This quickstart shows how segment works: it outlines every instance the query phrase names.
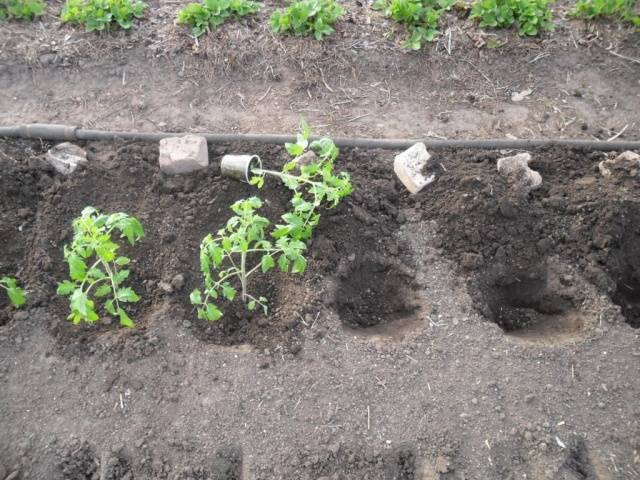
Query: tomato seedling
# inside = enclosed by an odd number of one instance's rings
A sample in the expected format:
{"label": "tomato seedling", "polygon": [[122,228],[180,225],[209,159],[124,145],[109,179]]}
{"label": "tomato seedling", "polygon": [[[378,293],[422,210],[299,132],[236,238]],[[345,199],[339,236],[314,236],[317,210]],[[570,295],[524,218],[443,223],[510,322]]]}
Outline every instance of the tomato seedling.
{"label": "tomato seedling", "polygon": [[26,300],[26,293],[23,289],[19,287],[15,278],[5,276],[5,277],[0,278],[0,287],[6,291],[9,300],[13,307],[18,308],[25,304]]}
{"label": "tomato seedling", "polygon": [[177,23],[189,26],[194,37],[198,37],[206,32],[214,29],[225,22],[230,18],[235,17],[241,17],[258,12],[261,8],[262,4],[258,2],[247,0],[202,0],[202,3],[189,3],[178,12],[177,17]]}
{"label": "tomato seedling", "polygon": [[[281,172],[264,169],[255,169],[251,172],[256,175],[249,181],[260,188],[264,185],[264,175],[278,177],[294,193],[291,203],[294,210],[281,217],[286,223],[277,225],[272,235],[276,238],[287,235],[298,240],[306,241],[311,237],[313,229],[318,223],[320,218],[318,211],[321,206],[336,207],[341,200],[352,192],[352,187],[349,174],[345,172],[334,174],[334,162],[339,154],[339,150],[331,139],[325,138],[310,142],[311,129],[306,122],[301,121],[301,131],[297,135],[297,142],[285,144],[286,151],[294,158],[285,164]],[[295,175],[294,171],[300,172]]]}
{"label": "tomato seedling", "polygon": [[104,309],[112,315],[119,317],[121,326],[133,327],[134,323],[123,308],[121,304],[137,302],[140,298],[131,287],[123,286],[124,281],[129,277],[130,270],[120,268],[130,264],[130,259],[117,253],[120,247],[111,237],[117,232],[121,233],[119,238],[125,238],[132,246],[144,236],[144,229],[137,219],[124,213],[102,214],[94,207],[86,207],[78,218],[73,221],[74,236],[71,245],[64,247],[64,257],[69,267],[69,279],[58,284],[57,294],[70,297],[70,314],[67,318],[77,325],[82,321],[93,323],[100,319],[93,298],[104,299]]}
{"label": "tomato seedling", "polygon": [[614,17],[640,28],[640,3],[636,0],[579,0],[572,11],[570,12],[572,16],[589,20],[591,20],[602,17]]}
{"label": "tomato seedling", "polygon": [[257,196],[235,202],[230,209],[236,214],[227,221],[225,228],[219,230],[217,236],[208,235],[201,241],[200,258],[200,265],[204,280],[204,290],[195,289],[190,296],[191,303],[197,307],[198,318],[210,321],[219,320],[223,314],[217,305],[210,300],[221,298],[231,301],[237,296],[237,287],[240,287],[240,297],[250,311],[259,306],[267,313],[267,299],[263,297],[256,297],[248,292],[248,278],[259,270],[265,273],[278,265],[282,272],[303,273],[307,263],[302,253],[306,248],[305,243],[287,235],[280,236],[274,243],[267,239],[266,230],[270,224],[268,219],[260,215],[256,212],[262,205],[262,201]]}

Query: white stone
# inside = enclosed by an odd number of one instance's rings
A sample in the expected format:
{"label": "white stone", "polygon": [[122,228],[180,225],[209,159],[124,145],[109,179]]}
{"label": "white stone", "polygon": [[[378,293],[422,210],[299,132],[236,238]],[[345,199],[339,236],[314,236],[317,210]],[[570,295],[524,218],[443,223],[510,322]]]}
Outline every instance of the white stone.
{"label": "white stone", "polygon": [[425,144],[421,142],[414,145],[394,158],[394,171],[400,180],[411,193],[416,193],[435,180],[435,174],[426,177],[421,173],[431,157],[427,151]]}
{"label": "white stone", "polygon": [[615,159],[610,159],[600,162],[598,166],[601,174],[606,177],[610,177],[612,174],[611,168],[617,167],[622,168],[628,171],[639,168],[640,166],[640,155],[631,151],[625,151],[617,156]]}
{"label": "white stone", "polygon": [[497,170],[517,190],[523,194],[527,194],[531,191],[540,187],[542,183],[542,178],[539,172],[531,169],[528,165],[531,160],[531,156],[527,151],[513,156],[500,158],[497,162]]}
{"label": "white stone", "polygon": [[170,175],[183,174],[207,168],[209,164],[207,142],[205,137],[197,135],[184,135],[186,136],[164,138],[160,140],[159,151],[159,161],[160,169],[165,173]]}
{"label": "white stone", "polygon": [[74,144],[68,142],[64,142],[53,147],[46,153],[46,159],[55,169],[55,170],[64,175],[68,175],[74,172],[77,168],[79,164],[87,162],[86,151],[80,147]]}

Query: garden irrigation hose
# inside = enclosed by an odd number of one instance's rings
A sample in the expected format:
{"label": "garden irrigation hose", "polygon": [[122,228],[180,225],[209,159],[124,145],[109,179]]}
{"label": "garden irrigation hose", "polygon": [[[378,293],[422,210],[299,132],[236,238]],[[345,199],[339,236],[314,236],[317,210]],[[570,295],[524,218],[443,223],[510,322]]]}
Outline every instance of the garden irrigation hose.
{"label": "garden irrigation hose", "polygon": [[[504,149],[519,149],[523,150],[555,146],[588,151],[607,151],[640,150],[640,141],[622,140],[607,141],[601,140],[555,139],[496,139],[472,140],[399,139],[347,138],[334,138],[334,143],[339,147],[349,147],[353,148],[399,150],[408,148],[418,142],[423,142],[427,148],[434,149],[464,148],[493,150]],[[25,124],[16,126],[0,127],[0,137],[7,137],[56,141],[72,141],[76,140],[95,141],[112,141],[121,140],[155,142],[164,138],[185,135],[185,133],[154,133],[125,131],[127,132],[83,129],[75,126],[52,124]],[[193,133],[205,137],[210,144],[243,143],[282,144],[296,141],[296,137],[291,135],[261,134],[233,134]]]}

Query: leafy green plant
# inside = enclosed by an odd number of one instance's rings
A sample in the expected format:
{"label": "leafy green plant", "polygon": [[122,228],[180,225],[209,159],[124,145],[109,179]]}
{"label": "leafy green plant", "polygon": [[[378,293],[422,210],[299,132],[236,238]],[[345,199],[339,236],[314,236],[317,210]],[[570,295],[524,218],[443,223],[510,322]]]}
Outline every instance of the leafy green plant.
{"label": "leafy green plant", "polygon": [[[268,219],[257,214],[257,210],[262,206],[262,201],[256,196],[233,203],[231,210],[236,214],[227,221],[225,228],[219,230],[216,238],[208,234],[201,243],[200,264],[204,279],[204,291],[194,290],[190,296],[191,303],[197,307],[198,318],[213,321],[219,320],[224,313],[210,300],[221,297],[231,301],[236,297],[238,283],[241,291],[241,298],[249,310],[253,310],[259,305],[267,314],[267,299],[263,297],[255,297],[248,292],[248,278],[259,270],[267,272],[276,266],[276,257],[279,268],[284,272],[303,273],[307,263],[302,253],[306,248],[304,242],[285,235],[280,236],[274,243],[267,239],[266,230],[270,223]],[[253,258],[253,265],[248,265]],[[216,269],[218,274],[214,276]]]}
{"label": "leafy green plant", "polygon": [[19,19],[32,21],[35,17],[43,14],[45,9],[45,3],[41,0],[0,0],[0,19]]}
{"label": "leafy green plant", "polygon": [[64,247],[64,257],[69,267],[69,279],[58,284],[57,294],[70,297],[70,314],[67,318],[77,325],[82,321],[93,323],[99,319],[95,303],[91,297],[104,300],[104,309],[112,315],[119,317],[121,326],[134,327],[133,322],[122,307],[124,303],[137,302],[140,297],[129,287],[123,286],[124,281],[129,277],[130,270],[120,268],[130,264],[130,259],[117,253],[120,247],[111,237],[118,231],[121,238],[125,238],[132,246],[144,236],[144,229],[137,219],[124,213],[102,214],[94,207],[86,207],[78,218],[73,221],[74,236],[71,245]]}
{"label": "leafy green plant", "polygon": [[343,15],[344,11],[343,7],[336,3],[335,0],[295,0],[287,8],[277,10],[271,15],[270,20],[271,27],[274,32],[283,34],[287,33],[291,33],[295,35],[302,36],[313,34],[318,41],[334,32],[333,25],[337,19]]}
{"label": "leafy green plant", "polygon": [[549,7],[553,0],[476,0],[472,7],[470,18],[479,20],[480,26],[484,27],[499,28],[510,28],[514,23],[518,25],[519,35],[533,36],[537,35],[540,31],[553,30],[555,25],[552,22],[552,13]]}
{"label": "leafy green plant", "polygon": [[0,278],[0,287],[5,290],[8,296],[10,303],[16,308],[18,308],[25,304],[26,300],[26,294],[24,290],[18,286],[17,282],[15,278],[5,276],[5,277]]}
{"label": "leafy green plant", "polygon": [[141,17],[147,4],[140,0],[66,0],[61,13],[61,21],[66,22],[77,23],[84,26],[87,32],[107,29],[114,25],[118,25],[121,29],[127,29],[131,28],[134,19]]}
{"label": "leafy green plant", "polygon": [[456,0],[377,0],[372,7],[376,10],[380,10],[384,16],[389,17],[406,26],[409,32],[409,37],[404,43],[404,47],[413,50],[419,50],[425,42],[431,42],[439,35],[438,25],[441,14],[446,10],[448,10],[455,4]]}
{"label": "leafy green plant", "polygon": [[638,0],[579,0],[571,12],[572,15],[581,18],[590,20],[601,17],[613,17],[630,23],[636,26],[640,27],[640,10],[637,8]]}
{"label": "leafy green plant", "polygon": [[258,2],[247,0],[204,0],[200,3],[192,3],[188,4],[179,11],[177,15],[177,23],[191,27],[192,34],[197,37],[208,31],[217,27],[225,22],[231,17],[242,17],[259,11],[263,4]]}
{"label": "leafy green plant", "polygon": [[285,223],[277,225],[272,234],[276,239],[286,235],[296,239],[306,241],[311,237],[313,229],[318,223],[320,218],[318,211],[321,206],[336,207],[341,200],[352,192],[352,187],[348,173],[342,172],[336,175],[334,171],[334,162],[339,154],[339,150],[331,139],[325,138],[310,142],[311,129],[304,120],[301,124],[301,132],[297,134],[297,142],[284,144],[286,149],[293,159],[285,164],[281,172],[256,168],[252,172],[255,176],[251,179],[251,183],[261,188],[264,183],[265,175],[277,177],[290,189],[294,192],[291,202],[293,210],[281,217]]}
{"label": "leafy green plant", "polygon": [[352,191],[349,175],[344,172],[334,174],[334,162],[340,152],[330,138],[309,142],[311,131],[307,123],[302,121],[302,131],[298,134],[296,143],[287,143],[285,147],[293,159],[285,164],[282,171],[254,169],[251,183],[261,188],[269,175],[279,179],[293,192],[292,210],[281,216],[282,223],[276,224],[268,236],[269,220],[256,213],[263,203],[259,198],[253,197],[236,202],[230,207],[236,215],[228,220],[225,228],[218,231],[217,238],[209,235],[202,240],[200,254],[200,264],[204,279],[204,291],[197,289],[190,294],[191,303],[197,307],[199,318],[211,321],[220,320],[223,312],[211,301],[219,298],[231,301],[236,298],[238,285],[241,292],[240,297],[250,311],[260,306],[266,314],[268,310],[266,297],[254,297],[248,291],[248,278],[259,270],[265,273],[277,266],[282,272],[301,273],[305,271],[307,263],[303,255],[307,247],[306,243],[320,219],[319,208],[324,207],[334,207]]}

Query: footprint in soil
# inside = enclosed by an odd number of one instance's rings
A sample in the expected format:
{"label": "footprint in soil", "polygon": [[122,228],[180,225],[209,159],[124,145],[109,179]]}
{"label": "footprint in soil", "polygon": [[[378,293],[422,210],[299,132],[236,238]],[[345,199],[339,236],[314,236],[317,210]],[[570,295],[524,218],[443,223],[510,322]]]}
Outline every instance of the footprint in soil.
{"label": "footprint in soil", "polygon": [[341,320],[346,326],[356,328],[367,328],[391,323],[408,317],[419,308],[413,286],[413,273],[410,269],[378,255],[369,255],[355,261],[352,265],[343,267],[335,290],[334,303]]}

